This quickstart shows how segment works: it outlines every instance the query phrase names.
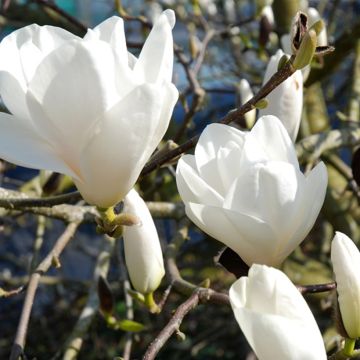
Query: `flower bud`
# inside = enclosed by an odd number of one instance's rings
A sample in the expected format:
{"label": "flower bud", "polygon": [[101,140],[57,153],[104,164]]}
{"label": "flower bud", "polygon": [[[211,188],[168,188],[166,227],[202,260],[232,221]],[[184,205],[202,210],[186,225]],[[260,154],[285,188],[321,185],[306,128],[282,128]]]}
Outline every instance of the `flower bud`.
{"label": "flower bud", "polygon": [[355,339],[360,337],[360,252],[352,240],[347,236],[341,232],[337,232],[332,242],[331,249],[331,259],[336,280],[339,306],[343,324],[349,338]]}
{"label": "flower bud", "polygon": [[124,212],[132,214],[139,218],[141,222],[140,224],[131,226],[125,226],[123,232],[125,259],[131,282],[134,288],[139,292],[143,294],[149,294],[156,290],[159,285],[165,273],[162,252],[157,231],[151,215],[145,203],[136,191],[133,188],[127,195],[124,200]]}
{"label": "flower bud", "polygon": [[294,68],[299,70],[310,64],[311,61],[315,53],[317,41],[317,37],[316,32],[314,29],[310,29],[304,36],[301,42],[299,49],[296,54],[296,56],[293,62],[293,66]]}

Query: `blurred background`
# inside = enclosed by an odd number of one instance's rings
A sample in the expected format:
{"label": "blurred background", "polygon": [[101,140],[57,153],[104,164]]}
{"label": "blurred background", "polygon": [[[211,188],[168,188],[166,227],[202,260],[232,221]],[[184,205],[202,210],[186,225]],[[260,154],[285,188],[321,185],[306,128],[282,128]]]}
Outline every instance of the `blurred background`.
{"label": "blurred background", "polygon": [[[80,36],[110,16],[120,15],[124,18],[128,50],[137,56],[154,20],[164,9],[171,8],[176,12],[177,22],[173,32],[176,52],[173,80],[181,94],[162,146],[172,146],[165,142],[170,139],[179,144],[201,131],[209,123],[220,120],[227,113],[241,104],[242,96],[239,85],[241,79],[247,79],[254,93],[260,88],[269,58],[281,47],[281,36],[289,33],[293,16],[299,10],[307,12],[310,7],[315,8],[326,23],[328,43],[336,48],[335,52],[325,58],[314,60],[305,84],[302,120],[298,141],[317,133],[326,133],[333,129],[358,129],[360,118],[360,1],[352,0],[317,1],[285,0],[264,1],[230,0],[171,0],[157,1],[65,0],[61,1],[31,0],[1,0],[0,38],[27,24],[52,25],[62,27]],[[151,315],[140,305],[125,298],[128,282],[123,260],[121,240],[111,245],[95,232],[95,222],[84,222],[61,256],[61,269],[52,268],[42,279],[34,304],[25,352],[27,359],[66,359],[67,345],[85,305],[93,304],[88,324],[81,336],[83,343],[77,359],[112,359],[123,354],[127,345],[132,343],[130,359],[140,359],[149,343],[166,324],[175,308],[187,298],[173,291],[161,315]],[[313,230],[301,247],[284,263],[284,270],[298,284],[313,284],[333,281],[329,262],[329,245],[335,230],[344,232],[358,244],[360,240],[359,186],[354,182],[352,170],[359,169],[360,157],[356,162],[352,157],[356,147],[348,147],[321,154],[329,170],[329,187],[323,210]],[[9,211],[0,207],[0,288],[11,289],[27,284],[30,272],[49,251],[65,226],[62,221],[25,211]],[[171,338],[159,355],[158,359],[255,359],[233,317],[231,309],[226,306],[207,304],[198,307],[186,317],[181,327],[186,339]],[[183,278],[194,284],[210,281],[211,287],[225,292],[236,278],[213,260],[222,248],[221,244],[205,235],[194,226],[185,225],[189,236],[182,240],[176,254],[177,264]],[[17,167],[0,160],[0,187],[23,192],[32,197],[56,195],[75,189],[67,177]],[[94,273],[99,266],[99,254],[106,254],[109,264],[108,279],[113,295],[116,316],[120,319],[132,318],[145,326],[140,332],[131,333],[109,328],[98,310]],[[171,163],[142,178],[138,187],[146,201],[176,203],[180,202],[174,178],[176,164]],[[8,298],[0,298],[0,359],[8,358],[25,296],[21,293]],[[334,349],[339,341],[331,316],[331,295],[322,294],[307,297],[323,332],[328,350]],[[184,225],[184,215],[180,207],[179,213],[158,214],[156,222],[164,250],[172,243]],[[305,170],[315,159],[302,155],[301,164]],[[164,279],[157,298],[159,299],[169,282]],[[246,120],[242,118],[236,126],[247,128]]]}

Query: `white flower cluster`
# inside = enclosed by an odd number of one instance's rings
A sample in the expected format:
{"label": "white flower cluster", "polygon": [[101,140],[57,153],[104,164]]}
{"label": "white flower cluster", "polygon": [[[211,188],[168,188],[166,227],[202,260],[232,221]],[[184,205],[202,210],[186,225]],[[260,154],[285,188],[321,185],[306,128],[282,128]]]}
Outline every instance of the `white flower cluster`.
{"label": "white flower cluster", "polygon": [[[172,83],[173,57],[172,29],[175,23],[174,11],[167,10],[158,16],[138,58],[127,51],[123,22],[120,17],[112,17],[90,31],[82,39],[57,27],[31,25],[11,33],[0,43],[0,94],[11,114],[0,113],[0,157],[16,164],[39,169],[47,169],[69,175],[87,202],[104,209],[124,199],[124,211],[137,217],[140,223],[125,228],[123,236],[126,261],[132,283],[136,290],[144,294],[152,293],[158,287],[165,272],[161,248],[156,228],[146,204],[133,188],[142,169],[167,129],[179,93]],[[289,255],[304,239],[312,228],[324,201],[327,185],[327,167],[321,162],[305,175],[301,172],[294,145],[301,118],[303,90],[303,74],[298,70],[268,96],[269,106],[262,111],[251,131],[242,131],[227,125],[211,124],[202,133],[193,155],[185,155],[179,160],[176,175],[177,186],[188,216],[199,228],[235,251],[250,268],[248,275],[237,280],[230,289],[230,300],[236,319],[259,359],[315,359],[326,359],[326,353],[320,331],[312,314],[301,294],[284,273],[277,269]],[[337,233],[333,241],[331,256],[337,283],[338,298],[343,324],[349,338],[358,338],[360,334],[360,254],[353,242],[343,234]],[[264,79],[264,83],[275,73],[282,54],[280,50],[270,61]],[[252,96],[249,84],[245,80],[239,85],[245,102]],[[246,115],[251,127],[255,121],[255,111]]]}

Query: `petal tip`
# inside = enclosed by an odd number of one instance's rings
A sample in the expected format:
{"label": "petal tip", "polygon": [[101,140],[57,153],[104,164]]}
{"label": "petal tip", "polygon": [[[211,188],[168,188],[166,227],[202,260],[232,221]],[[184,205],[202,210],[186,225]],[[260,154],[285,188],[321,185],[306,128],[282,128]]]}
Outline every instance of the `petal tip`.
{"label": "petal tip", "polygon": [[173,10],[169,9],[166,9],[162,14],[166,17],[169,24],[171,28],[174,28],[176,20],[175,13]]}

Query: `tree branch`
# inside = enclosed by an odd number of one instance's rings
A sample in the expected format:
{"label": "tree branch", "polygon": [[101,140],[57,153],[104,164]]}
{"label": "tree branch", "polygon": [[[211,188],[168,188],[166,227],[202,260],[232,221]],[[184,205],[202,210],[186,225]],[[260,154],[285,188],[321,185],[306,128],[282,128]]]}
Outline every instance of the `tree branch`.
{"label": "tree branch", "polygon": [[42,274],[46,273],[53,263],[54,259],[57,259],[75,233],[79,225],[78,221],[68,225],[63,233],[58,239],[52,249],[44,259],[38,266],[31,276],[27,287],[25,299],[15,339],[10,356],[10,360],[17,360],[23,353],[30,316],[37,288]]}

